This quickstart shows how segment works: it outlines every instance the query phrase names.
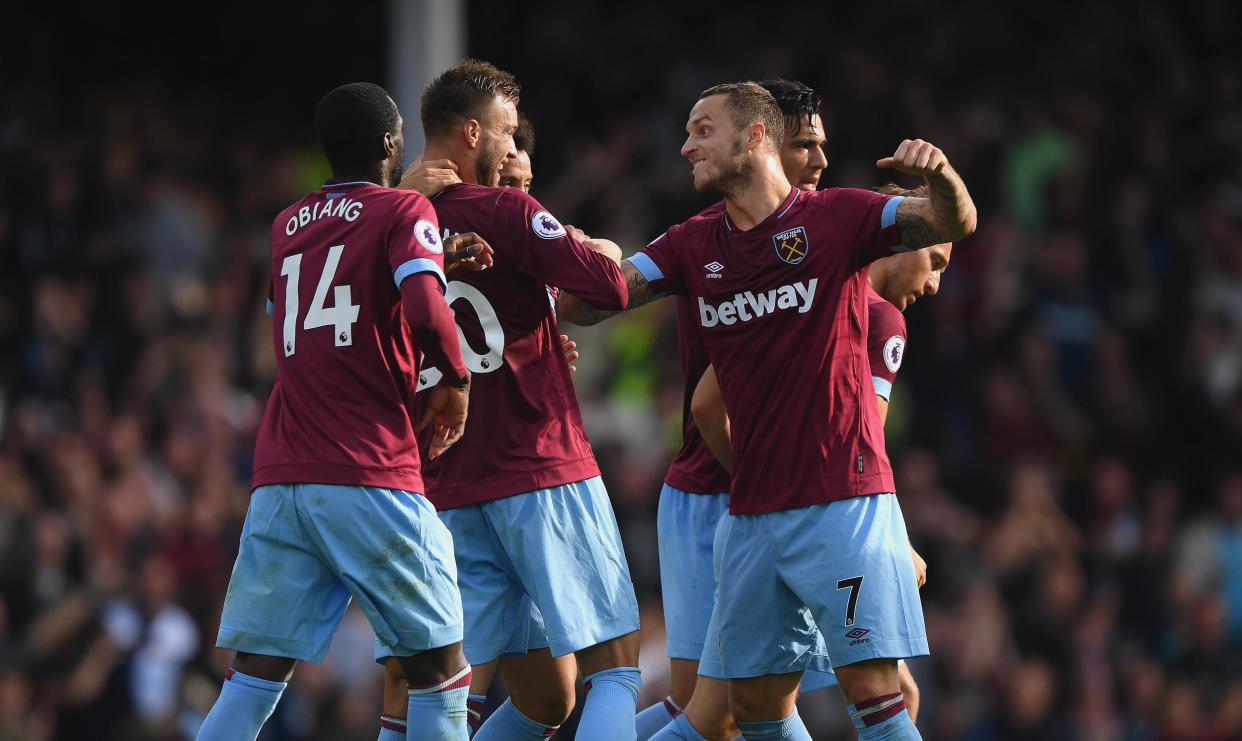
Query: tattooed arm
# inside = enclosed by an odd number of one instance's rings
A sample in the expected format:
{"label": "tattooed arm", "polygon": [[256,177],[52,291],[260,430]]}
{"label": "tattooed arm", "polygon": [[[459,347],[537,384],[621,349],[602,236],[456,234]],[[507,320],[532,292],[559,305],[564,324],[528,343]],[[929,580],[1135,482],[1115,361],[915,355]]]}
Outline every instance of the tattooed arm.
{"label": "tattooed arm", "polygon": [[903,238],[903,245],[910,249],[920,249],[931,245],[957,241],[974,233],[977,223],[977,212],[961,176],[952,168],[943,152],[933,145],[922,140],[904,140],[893,155],[877,161],[877,166],[924,177],[929,187],[929,198],[906,198],[897,206],[896,221]]}
{"label": "tattooed arm", "polygon": [[[558,300],[558,317],[562,321],[581,326],[593,325],[622,312],[618,311],[597,309],[563,290]],[[663,296],[651,289],[647,279],[628,259],[623,259],[620,264],[622,272],[625,277],[629,294],[629,299],[626,310],[636,308]]]}

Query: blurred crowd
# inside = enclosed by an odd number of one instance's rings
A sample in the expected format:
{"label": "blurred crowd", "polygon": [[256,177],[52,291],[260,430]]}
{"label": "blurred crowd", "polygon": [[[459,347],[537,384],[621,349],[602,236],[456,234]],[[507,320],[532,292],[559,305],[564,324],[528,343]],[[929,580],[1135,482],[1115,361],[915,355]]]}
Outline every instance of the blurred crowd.
{"label": "blurred crowd", "polygon": [[[889,447],[912,540],[930,564],[923,601],[933,655],[910,663],[921,685],[924,738],[978,741],[1176,741],[1242,739],[1242,58],[1235,46],[1240,13],[1231,3],[1190,0],[1174,7],[1079,4],[1069,15],[1042,8],[851,7],[829,17],[795,7],[785,16],[636,4],[470,5],[470,51],[516,72],[526,86],[522,102],[538,133],[533,194],[561,218],[633,250],[703,205],[678,154],[685,114],[700,89],[729,78],[800,78],[824,93],[829,165],[824,185],[873,186],[884,179],[872,164],[909,135],[936,142],[963,174],[979,207],[981,231],[956,249],[938,295],[907,311],[910,341],[888,418]],[[223,79],[175,85],[166,74],[54,89],[34,71],[24,84],[0,86],[0,451],[0,740],[191,738],[214,698],[230,656],[211,647],[246,505],[253,436],[275,369],[265,305],[270,218],[327,176],[311,132],[314,95],[345,79],[310,86],[309,100],[259,102],[243,115]],[[586,421],[619,517],[644,615],[643,706],[667,691],[655,539],[655,506],[663,473],[680,440],[681,387],[672,306],[660,304],[573,334],[583,352],[576,379]],[[375,738],[380,684],[365,618],[351,610],[324,665],[301,665],[265,736],[276,741]],[[853,738],[838,695],[822,691],[800,701],[817,740]],[[582,32],[605,24],[616,30],[605,40]]]}

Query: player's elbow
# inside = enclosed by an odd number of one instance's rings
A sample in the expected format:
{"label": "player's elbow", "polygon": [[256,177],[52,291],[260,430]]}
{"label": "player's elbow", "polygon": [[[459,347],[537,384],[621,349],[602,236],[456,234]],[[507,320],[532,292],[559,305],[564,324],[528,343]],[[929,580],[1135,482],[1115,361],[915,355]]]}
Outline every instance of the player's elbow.
{"label": "player's elbow", "polygon": [[969,202],[960,219],[955,223],[942,230],[945,242],[957,242],[975,233],[977,226],[977,211],[973,202]]}

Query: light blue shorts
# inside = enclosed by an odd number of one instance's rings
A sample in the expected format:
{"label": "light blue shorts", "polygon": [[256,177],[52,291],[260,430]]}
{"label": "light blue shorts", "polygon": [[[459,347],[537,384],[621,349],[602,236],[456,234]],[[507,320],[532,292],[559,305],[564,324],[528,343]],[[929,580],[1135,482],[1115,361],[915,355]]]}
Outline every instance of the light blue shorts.
{"label": "light blue shorts", "polygon": [[843,666],[874,658],[906,658],[928,654],[926,631],[903,517],[895,495],[881,493],[797,509],[752,516],[727,516],[718,528],[714,554],[720,579],[715,610],[709,632],[715,636],[721,678],[740,678],[805,669],[822,645],[832,665]]}
{"label": "light blue shorts", "polygon": [[[797,612],[796,622],[775,639],[775,648],[772,652],[773,661],[761,674],[778,674],[803,671],[800,689],[805,692],[836,685],[836,679],[823,637],[806,608]],[[712,604],[704,648],[700,658],[698,675],[721,680],[727,679],[721,659],[719,590]],[[713,573],[716,580],[720,578],[721,560],[718,555],[729,527],[729,516],[727,511],[720,519],[714,532],[713,559]]]}
{"label": "light blue shorts", "polygon": [[720,521],[728,512],[728,494],[705,494],[685,492],[665,483],[659,501],[657,526],[662,597],[667,640],[667,654],[671,659],[698,660],[702,654],[715,596],[716,582],[712,558],[714,534]]}
{"label": "light blue shorts", "polygon": [[562,656],[638,630],[639,620],[637,601],[611,503],[599,476],[591,479],[441,512],[440,517],[453,535],[460,587],[466,616],[463,648],[472,666],[489,662],[505,654],[522,653],[529,649],[549,647],[554,656]]}
{"label": "light blue shorts", "polygon": [[224,605],[216,646],[249,653],[321,662],[352,595],[371,622],[378,640],[392,656],[407,656],[462,640],[463,622],[451,536],[437,517],[433,504],[417,493],[370,487],[299,484],[263,486],[253,491]]}

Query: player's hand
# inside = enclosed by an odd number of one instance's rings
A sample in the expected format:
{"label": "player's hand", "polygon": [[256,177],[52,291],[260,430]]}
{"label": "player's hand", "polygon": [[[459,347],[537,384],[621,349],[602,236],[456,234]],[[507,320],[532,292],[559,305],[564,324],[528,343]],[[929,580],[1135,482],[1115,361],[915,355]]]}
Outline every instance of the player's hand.
{"label": "player's hand", "polygon": [[416,429],[420,431],[430,426],[435,430],[428,452],[428,460],[435,460],[462,437],[468,413],[469,395],[469,384],[460,388],[441,382],[431,390],[425,411]]}
{"label": "player's hand", "polygon": [[927,563],[911,545],[910,549],[912,555],[917,584],[920,589],[925,585],[927,577]]}
{"label": "player's hand", "polygon": [[591,238],[584,231],[570,224],[563,225],[568,234],[577,241],[586,243]]}
{"label": "player's hand", "polygon": [[483,270],[493,265],[494,251],[484,239],[475,233],[470,232],[462,234],[455,234],[444,240],[445,272],[461,268],[477,271]]}
{"label": "player's hand", "polygon": [[458,174],[458,167],[454,162],[448,159],[442,159],[426,161],[420,156],[414,160],[404,173],[398,185],[400,189],[413,190],[427,197],[431,197],[450,185],[462,182]]}
{"label": "player's hand", "polygon": [[878,160],[875,165],[882,169],[893,169],[906,174],[925,177],[937,174],[949,165],[947,158],[941,150],[929,142],[919,139],[911,140],[907,139],[901,142],[892,156]]}
{"label": "player's hand", "polygon": [[580,356],[576,349],[576,342],[572,341],[568,335],[562,334],[559,336],[563,346],[563,352],[566,360],[569,365],[570,374],[576,372],[576,368],[573,364]]}

